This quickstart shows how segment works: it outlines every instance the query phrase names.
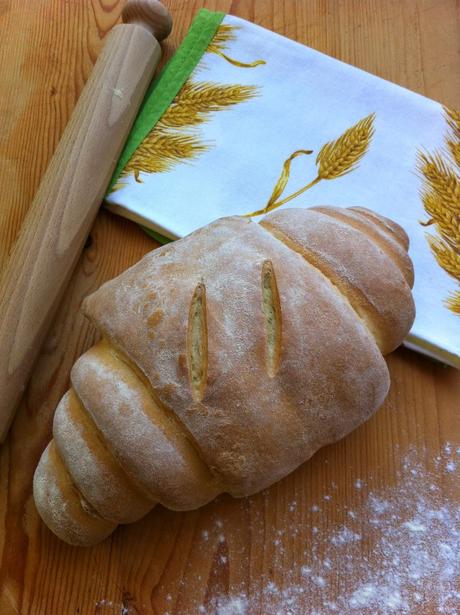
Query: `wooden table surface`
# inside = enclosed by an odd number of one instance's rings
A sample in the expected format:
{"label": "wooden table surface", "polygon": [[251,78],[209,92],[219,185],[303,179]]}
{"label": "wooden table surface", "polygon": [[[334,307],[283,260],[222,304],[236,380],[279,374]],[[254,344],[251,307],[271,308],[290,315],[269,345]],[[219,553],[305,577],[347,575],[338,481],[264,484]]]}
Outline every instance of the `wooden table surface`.
{"label": "wooden table surface", "polygon": [[[373,419],[338,444],[325,448],[290,476],[262,494],[240,501],[224,496],[199,511],[175,514],[159,507],[139,523],[118,529],[112,537],[93,549],[72,548],[60,542],[41,524],[34,507],[30,486],[34,468],[50,436],[53,410],[68,386],[70,365],[95,341],[95,331],[78,311],[83,297],[139,259],[156,245],[131,223],[101,211],[43,349],[9,437],[1,451],[0,613],[48,614],[87,613],[249,614],[378,613],[427,613],[460,611],[458,565],[453,558],[447,570],[448,549],[458,546],[454,509],[459,500],[455,455],[460,452],[460,374],[402,348],[388,358],[393,384],[387,401]],[[118,21],[123,2],[115,0],[33,0],[1,0],[0,5],[0,183],[1,187],[0,260],[4,263],[49,160],[110,28]],[[203,6],[235,14],[454,107],[460,104],[460,14],[457,0],[248,0],[170,1],[175,29],[165,46],[168,57],[183,37],[197,9]],[[408,559],[428,562],[417,578]]]}

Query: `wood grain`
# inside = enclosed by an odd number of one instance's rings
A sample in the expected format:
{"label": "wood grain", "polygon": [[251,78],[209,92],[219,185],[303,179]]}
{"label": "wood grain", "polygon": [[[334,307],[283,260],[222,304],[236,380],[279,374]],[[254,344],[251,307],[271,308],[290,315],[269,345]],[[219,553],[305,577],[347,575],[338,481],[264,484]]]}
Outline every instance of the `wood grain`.
{"label": "wood grain", "polygon": [[[71,363],[95,341],[95,332],[78,311],[83,297],[134,262],[156,245],[134,225],[101,211],[59,310],[10,434],[1,451],[0,612],[28,614],[119,613],[194,615],[201,604],[214,613],[217,596],[241,592],[254,595],[272,581],[280,590],[299,580],[304,550],[313,543],[313,526],[326,536],[342,523],[344,507],[360,511],[365,492],[352,488],[358,476],[374,491],[397,484],[402,455],[411,450],[445,496],[458,499],[458,484],[430,462],[446,442],[460,444],[460,374],[405,350],[399,350],[389,358],[392,386],[388,400],[374,418],[344,440],[319,452],[311,461],[267,491],[250,499],[236,500],[224,496],[199,511],[175,514],[159,507],[139,523],[119,529],[110,540],[93,549],[70,548],[57,540],[39,521],[30,495],[34,467],[50,436],[52,415],[57,402],[67,388]],[[0,178],[2,189],[2,214],[0,218],[0,258],[4,260],[19,230],[28,207],[109,29],[119,18],[123,3],[115,0],[72,1],[36,0],[32,3],[11,0],[0,2],[0,69],[2,92],[0,99]],[[239,15],[451,106],[458,106],[460,87],[460,31],[458,3],[454,0],[346,0],[272,1],[256,0],[191,2],[183,0],[169,3],[175,25],[171,40],[164,46],[167,56],[182,38],[199,6]],[[323,594],[309,585],[303,597],[304,614],[323,607]],[[265,592],[251,613],[269,615],[273,598]],[[373,538],[370,534],[353,552],[358,558],[370,553]],[[323,500],[322,513],[315,516],[310,507]],[[428,596],[422,614],[436,611]],[[326,578],[332,587],[339,582],[333,570]],[[323,501],[328,489],[333,489],[331,503]]]}
{"label": "wood grain", "polygon": [[[161,55],[161,48],[151,31],[157,30],[162,37],[170,31],[171,18],[162,4],[136,0],[127,4],[123,14],[124,23],[114,27],[88,80],[41,183],[0,280],[0,344],[4,351],[0,358],[0,443],[4,440],[46,334],[92,226],[122,150]],[[142,8],[150,10],[151,14],[142,15]]]}

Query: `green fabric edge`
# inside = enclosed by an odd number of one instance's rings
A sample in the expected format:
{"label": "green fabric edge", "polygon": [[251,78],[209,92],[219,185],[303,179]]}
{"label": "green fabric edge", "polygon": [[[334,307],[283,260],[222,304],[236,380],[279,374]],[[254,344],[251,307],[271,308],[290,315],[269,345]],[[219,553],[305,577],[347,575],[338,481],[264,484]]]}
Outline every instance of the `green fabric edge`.
{"label": "green fabric edge", "polygon": [[[190,27],[183,41],[175,53],[149,88],[142,104],[138,115],[134,123],[111,180],[107,193],[108,194],[134,152],[163,115],[198,63],[216,32],[225,15],[225,12],[214,12],[202,8],[197,14]],[[161,236],[155,233],[155,238]],[[149,234],[155,232],[149,230]],[[162,238],[164,243],[166,238]]]}
{"label": "green fabric edge", "polygon": [[142,225],[139,225],[142,230],[156,241],[162,245],[175,241],[172,239],[164,236]]}

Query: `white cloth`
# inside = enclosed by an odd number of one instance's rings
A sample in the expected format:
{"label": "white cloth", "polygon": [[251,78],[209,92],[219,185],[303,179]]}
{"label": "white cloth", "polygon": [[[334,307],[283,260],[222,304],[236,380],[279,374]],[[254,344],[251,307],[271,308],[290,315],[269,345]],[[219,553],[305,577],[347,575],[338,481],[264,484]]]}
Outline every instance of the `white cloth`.
{"label": "white cloth", "polygon": [[374,132],[369,149],[352,172],[332,180],[323,180],[283,207],[306,207],[321,204],[339,206],[364,206],[391,218],[403,226],[410,238],[410,253],[415,265],[414,295],[417,309],[417,317],[408,341],[408,345],[449,362],[442,351],[460,357],[460,318],[445,307],[443,300],[459,286],[437,263],[424,236],[433,230],[422,227],[419,222],[428,218],[420,198],[422,180],[416,171],[417,151],[432,151],[444,147],[446,124],[442,105],[236,17],[227,15],[222,23],[237,27],[236,40],[228,43],[224,51],[228,56],[248,62],[262,58],[266,63],[253,68],[241,68],[212,53],[205,53],[192,78],[200,81],[257,86],[260,95],[213,114],[209,121],[195,128],[202,140],[210,144],[209,149],[190,162],[177,164],[167,172],[140,175],[143,183],[136,182],[132,176],[126,179],[126,185],[109,196],[107,202],[116,212],[136,220],[168,237],[179,238],[219,217],[253,212],[266,204],[279,177],[284,162],[296,149],[314,150],[312,155],[299,157],[292,162],[290,179],[283,196],[295,192],[316,176],[315,156],[324,144],[336,139],[359,120],[375,112]]}

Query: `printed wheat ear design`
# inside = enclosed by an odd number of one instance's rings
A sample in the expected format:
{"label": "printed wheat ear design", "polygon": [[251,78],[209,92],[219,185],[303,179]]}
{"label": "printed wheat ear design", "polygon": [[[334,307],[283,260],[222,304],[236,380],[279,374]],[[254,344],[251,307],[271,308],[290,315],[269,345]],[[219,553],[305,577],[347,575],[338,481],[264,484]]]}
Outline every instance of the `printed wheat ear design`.
{"label": "printed wheat ear design", "polygon": [[161,119],[159,124],[166,127],[179,127],[202,123],[208,120],[208,113],[216,112],[245,101],[255,96],[257,90],[254,86],[232,85],[220,85],[208,82],[187,82],[176,99]]}
{"label": "printed wheat ear design", "polygon": [[460,112],[446,108],[444,108],[445,113],[447,117],[447,121],[453,135],[448,135],[446,139],[446,144],[450,151],[452,157],[457,167],[460,168]]}
{"label": "printed wheat ear design", "polygon": [[[438,264],[451,276],[460,282],[460,133],[460,115],[457,111],[444,108],[445,115],[449,130],[445,138],[447,148],[446,152],[418,153],[417,168],[424,182],[421,194],[421,198],[425,210],[430,217],[427,222],[420,222],[424,226],[434,226],[438,236],[427,234],[427,240]],[[445,305],[453,312],[460,315],[460,291],[458,290],[445,299]]]}
{"label": "printed wheat ear design", "polygon": [[373,113],[358,122],[353,126],[347,130],[335,141],[329,142],[322,147],[317,157],[316,162],[318,166],[318,177],[321,179],[334,179],[342,176],[352,171],[358,164],[367,151],[374,132],[373,123],[376,115]]}
{"label": "printed wheat ear design", "polygon": [[[111,193],[125,185],[124,178],[132,174],[137,182],[142,183],[140,173],[156,173],[168,171],[177,164],[192,161],[212,146],[202,141],[193,129],[199,125],[209,121],[211,113],[227,109],[259,95],[258,87],[253,86],[234,84],[227,85],[208,82],[194,82],[191,76],[181,89],[170,106],[136,150],[122,171],[120,177],[111,189]],[[225,24],[219,27],[206,51],[220,55],[235,66],[244,67],[252,67],[266,63],[262,59],[250,64],[244,64],[226,56],[223,52],[228,42],[235,40],[237,27]]]}
{"label": "printed wheat ear design", "polygon": [[457,140],[460,140],[460,112],[456,110],[443,107],[446,117],[447,123],[452,131],[454,136]]}
{"label": "printed wheat ear design", "polygon": [[438,152],[432,155],[420,152],[418,158],[418,163],[419,169],[424,177],[430,191],[440,198],[444,207],[456,213],[459,213],[460,194],[460,179],[458,175],[446,160],[442,156],[442,154]]}
{"label": "printed wheat ear design", "polygon": [[218,85],[206,82],[200,83],[190,83],[185,86],[182,93],[182,98],[183,104],[195,107],[201,112],[217,111],[225,107],[245,101],[248,96],[252,96],[255,90],[254,86],[232,85]]}
{"label": "printed wheat ear design", "polygon": [[238,27],[227,24],[221,24],[218,29],[210,44],[208,45],[207,50],[209,52],[218,55],[234,66],[245,68],[253,68],[267,63],[263,60],[257,60],[250,63],[246,63],[233,59],[223,52],[229,42],[236,40],[235,31],[239,29]]}
{"label": "printed wheat ear design", "polygon": [[208,149],[207,144],[202,144],[194,136],[164,133],[157,129],[150,137],[144,140],[126,166],[122,175],[127,175],[132,172],[137,182],[142,182],[139,176],[141,172],[146,173],[157,173],[170,170],[174,165],[184,160],[191,160],[197,157],[201,153]]}
{"label": "printed wheat ear design", "polygon": [[329,142],[322,146],[316,158],[317,169],[317,176],[305,186],[285,198],[278,200],[286,187],[289,179],[291,163],[293,159],[302,154],[311,154],[312,150],[299,150],[295,152],[284,162],[282,172],[268,201],[264,208],[244,215],[250,217],[264,214],[290,201],[311,188],[322,180],[330,180],[338,178],[354,170],[368,150],[374,131],[373,123],[375,118],[375,113],[372,113],[348,129],[336,140]]}
{"label": "printed wheat ear design", "polygon": [[198,134],[187,131],[198,125],[209,121],[211,113],[223,110],[235,105],[246,101],[258,95],[258,89],[252,86],[234,85],[222,85],[206,82],[192,82],[188,80],[165,113],[152,130],[136,150],[122,171],[120,179],[114,186],[112,192],[124,185],[123,178],[133,174],[137,182],[142,182],[140,173],[156,173],[168,171],[177,164],[191,161],[210,148],[210,144],[202,142]]}

